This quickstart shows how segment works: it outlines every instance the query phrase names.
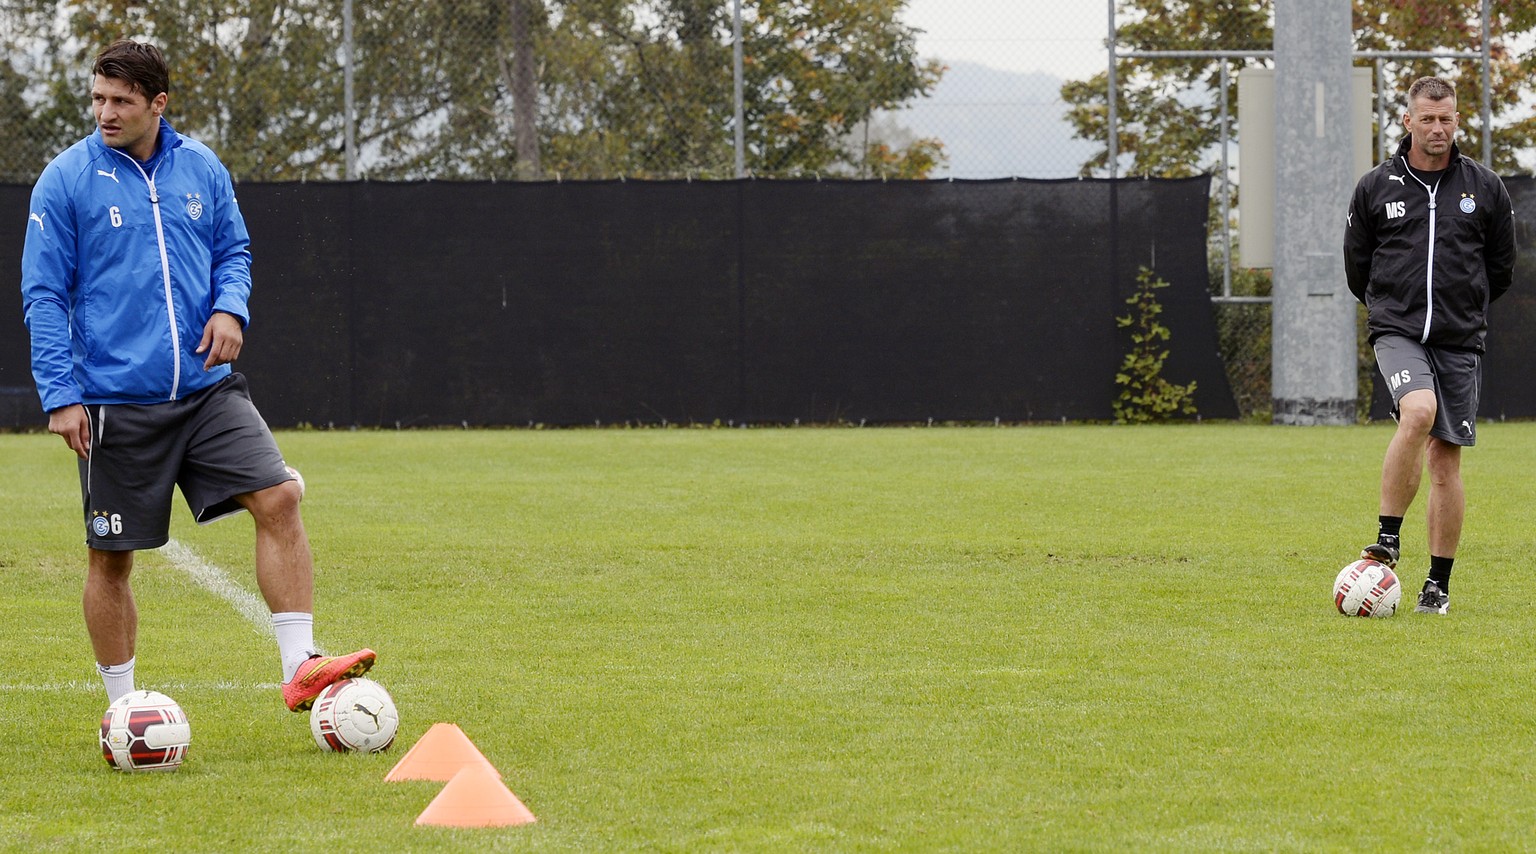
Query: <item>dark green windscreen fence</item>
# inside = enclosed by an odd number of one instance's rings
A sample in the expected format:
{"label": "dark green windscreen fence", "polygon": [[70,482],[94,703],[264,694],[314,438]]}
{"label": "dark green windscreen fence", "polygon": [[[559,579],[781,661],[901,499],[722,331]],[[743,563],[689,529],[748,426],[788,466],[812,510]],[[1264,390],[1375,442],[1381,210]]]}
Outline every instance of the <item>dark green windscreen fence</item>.
{"label": "dark green windscreen fence", "polygon": [[[1145,265],[1171,286],[1158,292],[1170,338],[1164,376],[1174,383],[1194,382],[1201,417],[1235,418],[1236,410],[1218,352],[1207,285],[1206,240],[1208,180],[907,182],[245,183],[237,190],[253,239],[255,289],[245,351],[239,362],[269,423],[382,426],[746,422],[1048,421],[1110,418],[1118,388],[1113,377],[1131,342],[1115,322]],[[32,385],[16,280],[30,187],[8,186],[0,194],[17,227],[0,246],[0,266],[13,272],[1,302],[11,331],[0,337],[0,426],[43,424]]]}

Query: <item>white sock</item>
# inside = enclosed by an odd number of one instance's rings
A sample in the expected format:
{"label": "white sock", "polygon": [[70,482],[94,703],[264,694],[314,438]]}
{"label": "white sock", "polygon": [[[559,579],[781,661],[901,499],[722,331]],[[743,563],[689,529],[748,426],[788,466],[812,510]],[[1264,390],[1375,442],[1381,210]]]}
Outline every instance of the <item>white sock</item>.
{"label": "white sock", "polygon": [[313,614],[301,612],[280,612],[272,614],[273,624],[282,660],[283,683],[291,682],[300,664],[317,652],[313,639]]}
{"label": "white sock", "polygon": [[109,666],[97,664],[98,670],[102,677],[108,696],[109,704],[130,693],[135,690],[135,668],[136,656],[124,663]]}

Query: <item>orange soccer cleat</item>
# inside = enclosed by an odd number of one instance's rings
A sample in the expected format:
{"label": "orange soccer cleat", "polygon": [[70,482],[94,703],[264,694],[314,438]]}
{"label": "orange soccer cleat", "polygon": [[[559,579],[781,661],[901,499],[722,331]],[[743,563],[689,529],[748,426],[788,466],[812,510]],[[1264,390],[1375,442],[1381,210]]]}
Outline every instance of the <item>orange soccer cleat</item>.
{"label": "orange soccer cleat", "polygon": [[313,704],[316,698],[326,687],[340,680],[358,677],[367,672],[375,663],[376,655],[373,650],[365,648],[344,656],[326,656],[314,655],[300,665],[293,679],[281,686],[284,701],[291,711],[300,712],[308,710]]}

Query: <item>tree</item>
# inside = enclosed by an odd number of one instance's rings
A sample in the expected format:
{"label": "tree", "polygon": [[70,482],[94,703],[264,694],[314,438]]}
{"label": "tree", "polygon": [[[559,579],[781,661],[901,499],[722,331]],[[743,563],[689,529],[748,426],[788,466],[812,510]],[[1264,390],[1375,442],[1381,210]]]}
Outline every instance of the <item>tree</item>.
{"label": "tree", "polygon": [[[1181,177],[1214,168],[1206,159],[1219,140],[1219,98],[1191,96],[1201,91],[1217,93],[1221,84],[1219,64],[1209,59],[1122,59],[1117,66],[1118,150],[1132,159],[1128,173]],[[1118,46],[1123,50],[1268,50],[1273,46],[1272,0],[1119,0]],[[1354,19],[1357,50],[1462,52],[1477,49],[1481,41],[1480,0],[1355,0]],[[1536,121],[1509,118],[1536,78],[1536,49],[1518,57],[1510,45],[1536,28],[1536,4],[1514,0],[1493,0],[1491,17],[1494,144],[1492,164],[1496,170],[1514,171],[1517,154],[1536,142]],[[1465,153],[1483,159],[1479,113],[1482,96],[1481,71],[1478,61],[1460,61],[1448,68],[1433,60],[1390,60],[1384,66],[1388,92],[1403,93],[1412,79],[1434,73],[1456,83],[1464,131],[1458,143]],[[1069,81],[1062,90],[1077,137],[1102,142],[1107,140],[1107,72],[1086,81]],[[1083,175],[1107,170],[1107,147],[1082,166]],[[1236,130],[1242,117],[1236,115],[1236,74],[1231,75],[1227,97]],[[1271,64],[1267,59],[1231,59],[1232,68]]]}
{"label": "tree", "polygon": [[[552,122],[545,126],[550,168],[579,177],[686,174],[716,178],[734,175],[730,5],[712,0],[653,0],[625,3],[608,0],[556,0],[544,86]],[[757,175],[855,174],[864,164],[864,152],[849,145],[856,128],[878,110],[890,109],[932,90],[943,69],[916,56],[915,31],[898,20],[906,0],[759,0],[743,9],[746,167]],[[894,173],[926,173],[943,155],[934,140],[917,140],[906,150],[882,152],[881,168]]]}
{"label": "tree", "polygon": [[654,0],[640,4],[607,0],[556,0],[549,33],[545,77],[540,81],[549,106],[542,134],[549,170],[574,178],[689,176],[731,177],[733,157],[729,127],[732,100],[731,47],[721,34],[730,32],[725,6],[699,0]]}
{"label": "tree", "polygon": [[219,2],[171,0],[148,5],[117,0],[61,0],[48,2],[9,0],[0,6],[11,70],[25,57],[27,83],[23,96],[46,121],[2,130],[48,151],[30,165],[39,171],[50,156],[92,130],[88,103],[89,68],[97,50],[122,36],[152,39],[165,52],[172,67],[170,120],[217,148],[236,178],[278,179],[322,176],[339,170],[343,159],[339,51],[342,25],[326,0],[226,0]]}
{"label": "tree", "polygon": [[62,25],[58,4],[44,0],[0,0],[0,45],[5,51],[5,60],[0,63],[0,94],[5,106],[0,108],[0,175],[7,181],[30,184],[54,155],[89,130],[87,80],[72,67],[73,46],[68,43],[68,28]]}
{"label": "tree", "polygon": [[[354,45],[357,160],[370,179],[734,177],[731,6],[721,0],[355,0]],[[0,63],[0,94],[11,94],[13,120],[0,128],[21,180],[31,180],[52,155],[92,129],[85,97],[90,60],[101,46],[120,36],[153,40],[173,64],[169,118],[178,128],[214,146],[238,180],[337,179],[345,172],[342,7],[338,0],[165,0],[152,4],[113,0],[0,0],[0,38],[9,60]],[[745,12],[747,167],[758,176],[855,175],[862,169],[895,176],[921,176],[943,159],[936,140],[916,140],[904,149],[854,144],[853,133],[870,115],[930,92],[942,69],[917,57],[914,31],[899,20],[906,0],[757,0]]]}
{"label": "tree", "polygon": [[[1521,110],[1522,102],[1536,80],[1536,47],[1518,55],[1512,46],[1536,29],[1536,5],[1522,0],[1492,0],[1490,7],[1491,99],[1492,153],[1482,151],[1481,107],[1483,92],[1480,61],[1459,61],[1449,74],[1432,60],[1409,60],[1387,65],[1387,90],[1398,110],[1388,112],[1388,120],[1398,126],[1408,85],[1419,77],[1433,75],[1447,77],[1456,85],[1463,132],[1457,144],[1465,152],[1505,174],[1520,171],[1516,156],[1530,150],[1536,139],[1536,121],[1528,113],[1519,120],[1508,118]],[[1373,0],[1355,3],[1354,16],[1357,50],[1402,50],[1459,51],[1480,50],[1482,41],[1481,0]]]}
{"label": "tree", "polygon": [[[939,63],[918,61],[914,31],[897,20],[906,0],[831,0],[817,4],[787,0],[760,0],[748,40],[748,122],[751,156],[757,170],[770,174],[835,170],[849,164],[843,159],[847,137],[878,110],[895,108],[913,97],[929,93],[942,75]],[[917,140],[909,149],[914,157],[934,159],[938,152],[932,140]],[[896,156],[895,171],[903,170],[905,157]]]}

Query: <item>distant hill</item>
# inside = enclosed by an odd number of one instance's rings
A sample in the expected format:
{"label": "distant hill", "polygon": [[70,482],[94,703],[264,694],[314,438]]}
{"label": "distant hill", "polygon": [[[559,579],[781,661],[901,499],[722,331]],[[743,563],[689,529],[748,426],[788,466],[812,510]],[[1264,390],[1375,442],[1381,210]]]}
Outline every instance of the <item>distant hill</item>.
{"label": "distant hill", "polygon": [[900,146],[914,138],[936,137],[943,142],[950,161],[931,177],[965,179],[1012,177],[1039,178],[1075,178],[1082,163],[1092,156],[1095,144],[1072,138],[1072,128],[1065,119],[1066,106],[1059,96],[1063,79],[1047,74],[1002,71],[971,62],[952,62],[931,96],[914,102],[908,109],[880,114],[871,122],[870,135]]}

